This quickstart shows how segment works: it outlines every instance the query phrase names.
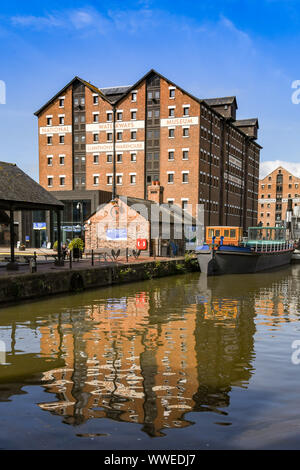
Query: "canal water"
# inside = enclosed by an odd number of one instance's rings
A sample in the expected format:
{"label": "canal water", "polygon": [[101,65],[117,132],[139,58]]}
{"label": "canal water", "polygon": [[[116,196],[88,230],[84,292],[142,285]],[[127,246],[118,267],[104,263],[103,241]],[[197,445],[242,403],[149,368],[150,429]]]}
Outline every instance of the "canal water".
{"label": "canal water", "polygon": [[6,352],[0,352],[0,449],[185,449],[271,449],[300,448],[300,347],[300,266],[295,265],[279,271],[254,275],[234,275],[209,278],[197,273],[102,289],[13,306],[0,309],[0,345]]}

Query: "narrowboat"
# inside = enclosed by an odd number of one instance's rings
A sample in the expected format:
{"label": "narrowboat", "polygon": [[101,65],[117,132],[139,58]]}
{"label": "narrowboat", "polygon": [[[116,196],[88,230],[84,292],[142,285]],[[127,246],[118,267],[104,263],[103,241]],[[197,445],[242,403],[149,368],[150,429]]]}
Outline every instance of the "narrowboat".
{"label": "narrowboat", "polygon": [[204,273],[208,275],[254,273],[280,267],[289,264],[293,255],[294,247],[293,242],[287,239],[287,232],[285,227],[250,227],[248,230],[248,238],[241,238],[242,231],[240,227],[207,227],[206,236],[207,243],[197,248],[196,252],[200,269]]}

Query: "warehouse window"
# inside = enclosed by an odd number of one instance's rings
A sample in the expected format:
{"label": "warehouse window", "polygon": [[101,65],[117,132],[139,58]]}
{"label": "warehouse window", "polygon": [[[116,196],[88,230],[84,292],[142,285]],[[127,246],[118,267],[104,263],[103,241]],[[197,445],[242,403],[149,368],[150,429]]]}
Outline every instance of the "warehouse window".
{"label": "warehouse window", "polygon": [[189,176],[188,172],[183,172],[182,175],[182,182],[184,183],[188,183],[188,180]]}

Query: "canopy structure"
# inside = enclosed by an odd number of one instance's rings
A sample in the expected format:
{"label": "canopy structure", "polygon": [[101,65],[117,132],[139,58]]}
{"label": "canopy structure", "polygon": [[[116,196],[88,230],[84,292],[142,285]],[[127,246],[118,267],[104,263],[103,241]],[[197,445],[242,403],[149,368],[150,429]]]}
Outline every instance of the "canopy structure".
{"label": "canopy structure", "polygon": [[64,205],[59,201],[49,192],[27,175],[19,168],[14,164],[4,162],[0,162],[0,213],[4,219],[3,211],[9,211],[10,237],[10,247],[11,255],[10,268],[17,267],[15,264],[14,243],[14,211],[19,210],[46,210],[55,211],[57,215],[58,243],[58,260],[61,261],[61,215],[60,211],[63,210]]}

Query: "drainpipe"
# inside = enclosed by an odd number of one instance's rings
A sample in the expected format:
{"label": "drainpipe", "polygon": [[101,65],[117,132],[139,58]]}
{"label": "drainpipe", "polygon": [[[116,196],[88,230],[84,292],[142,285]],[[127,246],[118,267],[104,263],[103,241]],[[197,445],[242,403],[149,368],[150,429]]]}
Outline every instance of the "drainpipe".
{"label": "drainpipe", "polygon": [[116,142],[115,127],[116,109],[114,104],[113,106],[113,179],[112,196],[112,200],[115,200],[116,196],[116,150],[115,152]]}

